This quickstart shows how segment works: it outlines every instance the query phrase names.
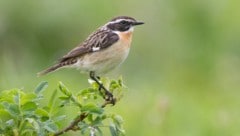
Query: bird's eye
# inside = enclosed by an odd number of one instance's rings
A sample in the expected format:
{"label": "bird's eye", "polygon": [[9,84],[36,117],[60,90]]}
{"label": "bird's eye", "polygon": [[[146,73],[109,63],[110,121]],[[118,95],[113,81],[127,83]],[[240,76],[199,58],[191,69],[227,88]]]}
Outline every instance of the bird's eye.
{"label": "bird's eye", "polygon": [[123,25],[125,25],[129,22],[123,20],[124,21],[119,22]]}

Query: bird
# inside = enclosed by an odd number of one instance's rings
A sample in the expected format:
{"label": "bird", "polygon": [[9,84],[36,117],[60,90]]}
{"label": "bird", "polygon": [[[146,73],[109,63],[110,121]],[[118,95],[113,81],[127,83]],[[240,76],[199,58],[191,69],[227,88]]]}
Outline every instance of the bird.
{"label": "bird", "polygon": [[103,89],[105,92],[105,100],[110,101],[114,104],[115,100],[111,92],[103,86],[103,85],[100,81],[99,75],[105,74],[114,69],[124,62],[127,57],[128,56],[132,40],[132,36],[134,29],[134,27],[145,23],[141,21],[138,21],[132,17],[126,16],[118,16],[113,18],[108,22],[89,35],[86,40],[81,43],[77,46],[71,50],[65,55],[58,60],[56,64],[38,73],[38,76],[42,76],[60,69],[69,67],[70,68],[78,68],[81,72],[85,72],[89,73],[90,79],[94,80],[99,86],[99,90]]}

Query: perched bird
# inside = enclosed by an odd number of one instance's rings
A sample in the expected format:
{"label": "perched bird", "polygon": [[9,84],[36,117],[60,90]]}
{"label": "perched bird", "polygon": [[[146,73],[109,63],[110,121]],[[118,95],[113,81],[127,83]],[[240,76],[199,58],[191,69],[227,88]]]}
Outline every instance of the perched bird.
{"label": "perched bird", "polygon": [[99,84],[100,88],[104,89],[107,97],[105,99],[114,103],[114,99],[112,94],[100,83],[97,76],[108,72],[121,64],[127,57],[129,52],[132,39],[132,34],[135,26],[145,24],[142,22],[137,22],[134,18],[126,16],[119,16],[114,18],[110,21],[96,30],[96,31],[89,35],[87,39],[61,58],[59,60],[56,64],[50,67],[43,71],[38,73],[38,76],[41,76],[62,68],[69,67],[76,68],[84,72],[89,72],[90,78]]}

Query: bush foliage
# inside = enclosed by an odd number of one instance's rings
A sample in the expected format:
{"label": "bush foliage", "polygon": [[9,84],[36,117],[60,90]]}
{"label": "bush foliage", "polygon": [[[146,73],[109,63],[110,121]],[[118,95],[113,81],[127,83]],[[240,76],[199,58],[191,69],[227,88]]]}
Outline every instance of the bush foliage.
{"label": "bush foliage", "polygon": [[[106,131],[102,131],[102,128],[108,127],[110,132],[112,136],[117,136],[124,135],[124,130],[122,126],[123,120],[119,115],[107,112],[104,107],[111,104],[103,99],[104,93],[99,90],[99,86],[95,82],[89,81],[90,87],[80,91],[75,94],[71,91],[61,82],[59,82],[58,89],[54,90],[50,98],[49,102],[45,105],[41,103],[44,98],[43,92],[48,86],[48,82],[42,82],[38,85],[34,91],[27,93],[21,89],[14,89],[2,91],[0,93],[0,135],[9,136],[33,136],[60,135],[69,131],[77,131],[83,135],[97,136],[97,135],[101,136]],[[124,86],[121,79],[117,80],[102,79],[101,81],[114,95],[114,96],[118,102],[123,95]],[[67,106],[74,106],[79,109],[79,112],[73,120],[64,127],[61,122],[66,121],[67,116],[59,114],[60,109]],[[56,100],[60,101],[60,103],[56,103]],[[61,95],[56,94],[60,91]]]}

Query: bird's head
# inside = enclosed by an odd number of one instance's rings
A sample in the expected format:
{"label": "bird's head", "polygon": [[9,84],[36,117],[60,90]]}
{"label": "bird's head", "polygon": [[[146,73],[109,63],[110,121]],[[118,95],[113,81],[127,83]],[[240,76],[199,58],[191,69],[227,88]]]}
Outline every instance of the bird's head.
{"label": "bird's head", "polygon": [[111,21],[106,24],[106,27],[111,30],[117,32],[122,32],[133,31],[133,27],[137,25],[141,25],[145,23],[144,22],[140,22],[135,20],[134,18],[126,16],[120,16],[113,18]]}

